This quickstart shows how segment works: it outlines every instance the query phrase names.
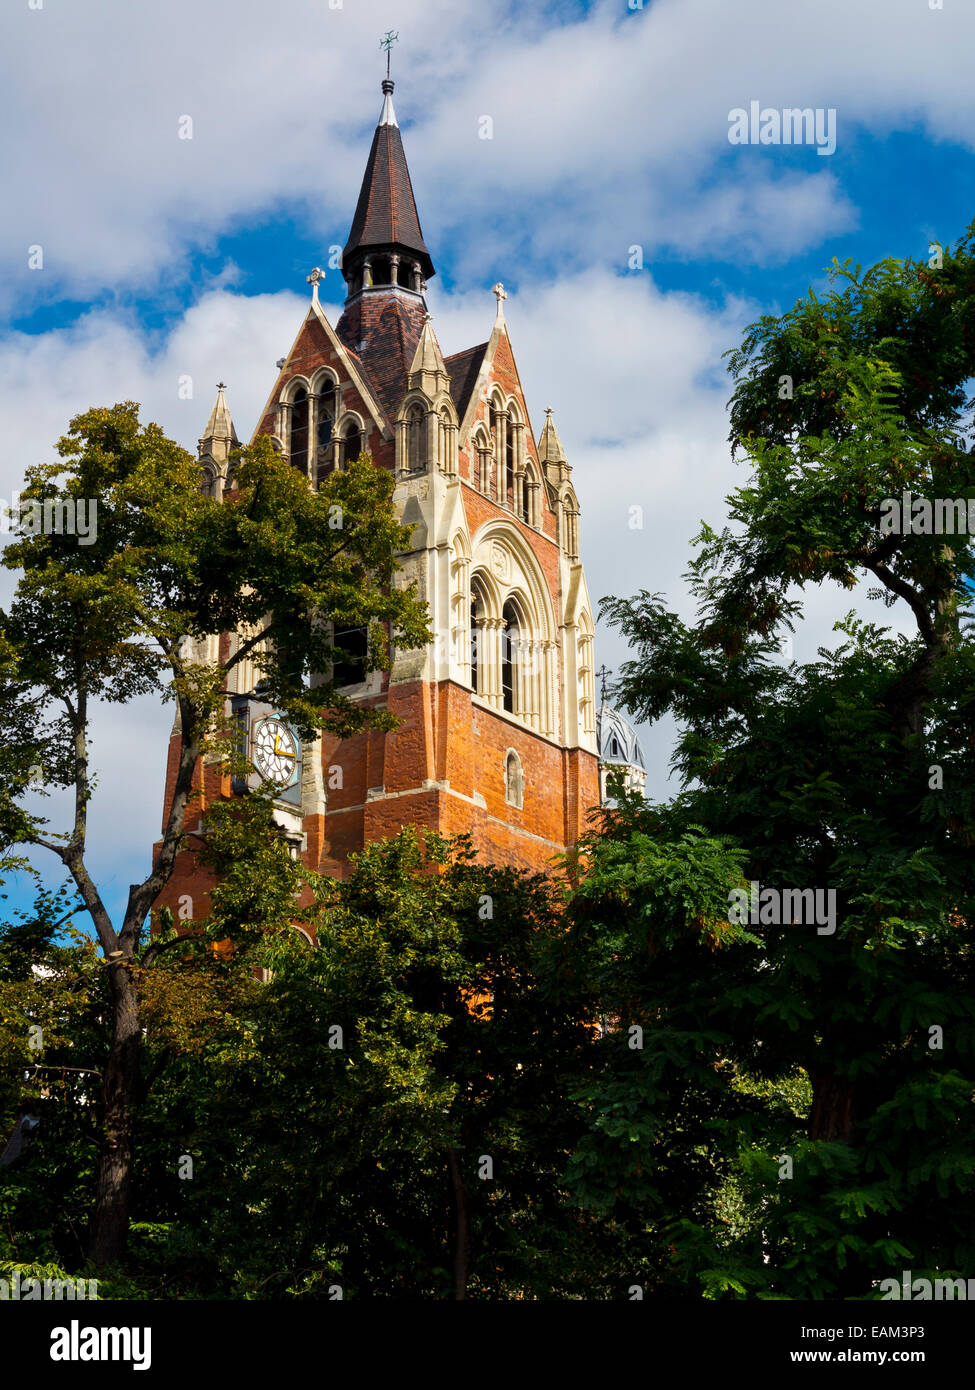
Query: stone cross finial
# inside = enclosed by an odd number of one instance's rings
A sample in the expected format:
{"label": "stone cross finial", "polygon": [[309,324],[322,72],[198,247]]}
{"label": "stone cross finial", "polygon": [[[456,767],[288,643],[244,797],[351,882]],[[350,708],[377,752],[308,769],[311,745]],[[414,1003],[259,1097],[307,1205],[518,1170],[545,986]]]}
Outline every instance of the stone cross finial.
{"label": "stone cross finial", "polygon": [[312,284],[312,298],[313,302],[318,302],[319,290],[319,284],[325,277],[325,272],[320,268],[316,266],[313,270],[310,275],[306,277],[306,283]]}
{"label": "stone cross finial", "polygon": [[507,298],[507,294],[501,282],[497,282],[493,288],[493,292],[497,298],[499,312],[501,309],[502,301]]}

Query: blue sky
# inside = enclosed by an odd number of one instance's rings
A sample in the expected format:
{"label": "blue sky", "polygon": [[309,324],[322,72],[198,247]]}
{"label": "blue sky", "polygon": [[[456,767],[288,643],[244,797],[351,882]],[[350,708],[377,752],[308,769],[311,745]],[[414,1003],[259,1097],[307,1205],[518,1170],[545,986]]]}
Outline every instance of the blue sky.
{"label": "blue sky", "polygon": [[[305,310],[307,272],[345,241],[380,100],[380,35],[395,28],[395,99],[426,239],[438,270],[428,300],[445,353],[485,340],[492,325],[496,279],[510,291],[505,309],[536,432],[552,405],[582,502],[582,548],[592,597],[660,589],[689,615],[682,577],[700,519],[721,524],[724,495],[745,478],[729,461],[725,407],[730,390],[721,356],[759,313],[781,311],[822,279],[832,258],[926,257],[929,240],[956,241],[973,217],[975,6],[921,0],[656,0],[631,10],[626,0],[571,4],[393,0],[171,0],[165,7],[133,6],[129,0],[17,0],[3,16],[0,173],[7,198],[0,233],[0,410],[0,496],[9,498],[28,464],[46,456],[74,412],[129,397],[192,450],[223,378],[240,435],[247,437]],[[92,857],[114,903],[145,865],[159,822],[169,712],[145,703],[101,718],[94,731],[102,781],[93,816]],[[811,147],[729,145],[728,113],[757,99],[763,107],[833,108],[838,147],[826,158]],[[794,653],[811,657],[849,600],[826,592],[811,597]],[[666,795],[671,729],[645,732],[651,793]],[[596,660],[615,667],[625,654],[614,634],[599,632]],[[340,310],[340,276],[330,270],[321,296],[334,322]],[[644,530],[627,529],[631,505],[645,508]],[[43,246],[44,269],[28,270],[28,247]],[[642,247],[644,269],[628,269],[631,246]],[[192,375],[193,399],[179,399],[177,382]],[[478,138],[485,115],[493,122],[492,140]],[[177,135],[190,115],[193,139]]]}

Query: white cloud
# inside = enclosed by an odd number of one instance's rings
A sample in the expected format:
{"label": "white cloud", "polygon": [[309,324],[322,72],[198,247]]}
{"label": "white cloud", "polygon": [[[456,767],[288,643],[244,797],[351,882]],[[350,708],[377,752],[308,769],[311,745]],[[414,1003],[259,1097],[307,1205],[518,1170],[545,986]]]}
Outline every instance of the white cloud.
{"label": "white cloud", "polygon": [[[461,242],[463,274],[527,247],[556,274],[559,261],[617,263],[631,243],[753,258],[772,263],[852,223],[854,209],[811,149],[806,164],[783,180],[775,149],[742,149],[729,161],[727,113],[746,104],[835,106],[841,152],[860,128],[886,133],[920,124],[931,136],[972,146],[975,110],[968,60],[975,38],[975,9],[955,4],[933,13],[919,0],[820,0],[815,6],[759,0],[661,0],[634,15],[618,0],[605,0],[584,17],[550,9],[446,0],[402,0],[395,15],[403,40],[395,55],[399,105],[423,216],[433,244],[449,235]],[[321,237],[347,228],[379,99],[381,62],[375,39],[390,17],[375,0],[330,9],[317,0],[292,0],[271,25],[263,2],[172,0],[164,7],[133,6],[124,0],[78,0],[71,5],[9,11],[0,107],[5,131],[0,172],[8,196],[0,252],[14,271],[8,291],[21,303],[47,303],[58,296],[141,291],[179,276],[188,247],[213,247],[216,238],[253,218],[298,215]],[[44,246],[45,271],[27,270],[27,247]],[[494,120],[494,140],[478,140],[478,117]],[[193,140],[177,138],[181,116],[193,117]]]}

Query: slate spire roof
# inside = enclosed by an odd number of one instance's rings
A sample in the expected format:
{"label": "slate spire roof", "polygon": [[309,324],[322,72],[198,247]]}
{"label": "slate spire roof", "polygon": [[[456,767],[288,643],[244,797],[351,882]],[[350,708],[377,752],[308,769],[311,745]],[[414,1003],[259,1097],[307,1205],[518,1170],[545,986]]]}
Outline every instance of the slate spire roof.
{"label": "slate spire roof", "polygon": [[436,272],[423,238],[403,145],[392,104],[393,81],[383,79],[384,106],[373,139],[348,240],[343,251],[343,266],[347,267],[360,253],[398,250],[412,253],[420,262],[424,278],[429,280]]}

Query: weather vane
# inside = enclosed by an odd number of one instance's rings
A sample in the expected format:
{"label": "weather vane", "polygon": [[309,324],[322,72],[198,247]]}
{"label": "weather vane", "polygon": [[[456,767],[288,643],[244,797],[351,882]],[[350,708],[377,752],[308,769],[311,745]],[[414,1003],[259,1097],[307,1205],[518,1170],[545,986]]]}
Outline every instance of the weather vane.
{"label": "weather vane", "polygon": [[380,41],[380,47],[385,48],[387,59],[387,81],[390,76],[390,65],[391,49],[393,45],[399,38],[398,32],[389,30]]}

